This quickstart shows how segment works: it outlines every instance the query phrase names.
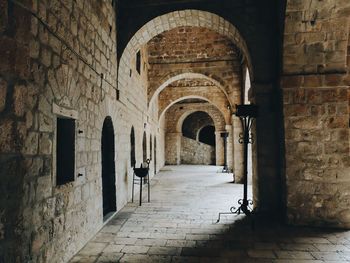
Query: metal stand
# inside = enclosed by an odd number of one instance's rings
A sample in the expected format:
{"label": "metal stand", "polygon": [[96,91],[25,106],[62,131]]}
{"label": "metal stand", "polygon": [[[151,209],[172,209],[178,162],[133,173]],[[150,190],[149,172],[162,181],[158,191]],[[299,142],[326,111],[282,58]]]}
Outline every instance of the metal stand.
{"label": "metal stand", "polygon": [[149,166],[150,160],[148,159],[146,160],[147,166],[148,167],[142,167],[142,163],[140,167],[141,168],[133,168],[134,172],[133,173],[132,195],[132,202],[134,202],[134,185],[136,184],[140,184],[140,193],[139,204],[141,207],[142,201],[142,183],[144,179],[144,183],[147,184],[148,188],[148,202],[150,202],[150,189],[149,170]]}
{"label": "metal stand", "polygon": [[244,144],[244,167],[243,176],[244,188],[243,199],[238,200],[239,208],[231,207],[229,212],[225,212],[219,213],[217,224],[220,220],[221,215],[226,214],[235,214],[239,215],[243,213],[249,217],[252,213],[252,208],[249,206],[253,205],[253,200],[248,200],[247,196],[248,186],[248,181],[247,177],[248,173],[248,144],[252,144],[253,140],[250,134],[251,128],[253,121],[253,119],[257,117],[257,106],[253,105],[237,105],[236,116],[240,118],[242,124],[243,132],[244,133],[240,134],[239,143]]}
{"label": "metal stand", "polygon": [[221,135],[222,139],[223,137],[224,147],[224,166],[222,170],[222,173],[229,173],[229,170],[227,164],[227,138],[229,133],[227,132],[222,132]]}

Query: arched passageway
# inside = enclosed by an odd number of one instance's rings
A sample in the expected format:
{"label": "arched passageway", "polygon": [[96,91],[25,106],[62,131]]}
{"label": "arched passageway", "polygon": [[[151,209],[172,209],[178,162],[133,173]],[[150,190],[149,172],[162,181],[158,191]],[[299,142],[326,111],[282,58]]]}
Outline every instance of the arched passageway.
{"label": "arched passageway", "polygon": [[[223,165],[224,159],[224,150],[223,141],[220,137],[220,132],[225,131],[227,125],[222,114],[216,107],[205,101],[196,99],[185,99],[173,105],[165,113],[166,124],[165,145],[165,160],[167,164],[195,163],[197,164],[202,163],[219,165]],[[204,125],[209,123],[215,125],[215,147],[200,143],[196,140],[197,132]],[[205,161],[200,153],[204,152],[206,153]],[[229,149],[232,150],[232,138],[231,136]],[[232,167],[232,162],[230,162],[230,166]],[[202,148],[200,151],[197,147]]]}
{"label": "arched passageway", "polygon": [[[180,148],[180,152],[181,164],[198,164],[215,165],[216,161],[215,158],[216,154],[215,139],[215,131],[214,122],[207,112],[200,111],[196,111],[187,116],[184,120],[182,124],[182,134]],[[202,134],[201,140],[196,139],[197,135],[203,128],[208,126],[213,128],[210,131],[210,133]]]}
{"label": "arched passageway", "polygon": [[157,140],[155,135],[154,137],[154,174],[158,173],[157,172]]}
{"label": "arched passageway", "polygon": [[[101,229],[105,221],[102,216],[126,206],[130,198],[132,164],[154,156],[158,172],[164,165],[166,157],[175,164],[182,162],[178,141],[182,137],[180,124],[189,114],[200,110],[221,115],[215,134],[217,148],[223,147],[221,135],[229,134],[227,154],[229,165],[239,177],[241,164],[237,139],[240,125],[234,115],[234,104],[246,103],[248,89],[243,90],[247,67],[252,81],[248,99],[259,106],[259,113],[253,128],[254,143],[251,150],[253,173],[254,205],[261,214],[277,214],[290,224],[350,228],[349,131],[349,86],[350,82],[349,35],[350,1],[274,0],[255,1],[251,0],[204,0],[32,1],[0,1],[0,193],[0,262],[66,262]],[[117,233],[100,233],[97,237],[91,258],[81,258],[82,262],[110,261],[105,252],[111,249],[126,254],[142,247],[115,247]],[[193,225],[189,223],[192,233],[179,229],[164,229],[184,234],[180,239],[192,241]],[[129,153],[130,125],[135,128],[133,144],[137,147],[137,154]],[[153,248],[142,252],[150,262],[161,259],[147,256],[167,250]],[[307,258],[325,261],[322,251],[308,251]],[[181,248],[181,255],[175,254],[169,261],[183,261],[178,256],[194,255],[193,251]],[[278,261],[289,252],[270,251],[271,261]],[[114,221],[123,223],[114,228],[128,232],[128,224],[123,217]],[[325,243],[345,243],[337,234],[328,240],[320,239]],[[348,261],[347,253],[330,253],[338,261]],[[162,218],[146,218],[153,222],[169,219],[168,209]],[[185,192],[200,206],[202,196],[191,196],[192,192]],[[335,248],[323,244],[310,246],[318,250]],[[206,100],[199,103],[192,101],[180,104],[183,98]],[[205,203],[194,216],[207,213]],[[216,154],[216,164],[222,164],[222,154]],[[243,256],[256,255],[256,250],[247,250]],[[290,234],[285,236],[298,243],[297,237]],[[209,187],[219,193],[222,185]],[[177,246],[167,240],[161,246]],[[114,129],[109,120],[119,120]],[[154,231],[141,234],[153,238]],[[174,198],[181,191],[173,187]],[[144,231],[132,224],[132,231]],[[152,135],[156,137],[157,146],[152,144]],[[178,180],[179,185],[188,189],[184,182]],[[123,255],[125,261],[131,261],[129,255]],[[273,227],[272,234],[281,234]],[[114,241],[98,242],[106,238]],[[176,214],[179,203],[174,203]],[[140,216],[139,210],[131,217]],[[118,166],[113,162],[118,156]],[[148,137],[143,140],[144,130]]]}
{"label": "arched passageway", "polygon": [[106,117],[104,121],[102,131],[101,145],[102,175],[102,198],[103,216],[106,217],[110,213],[116,211],[116,190],[115,167],[115,137],[113,125],[112,121],[110,117]]}

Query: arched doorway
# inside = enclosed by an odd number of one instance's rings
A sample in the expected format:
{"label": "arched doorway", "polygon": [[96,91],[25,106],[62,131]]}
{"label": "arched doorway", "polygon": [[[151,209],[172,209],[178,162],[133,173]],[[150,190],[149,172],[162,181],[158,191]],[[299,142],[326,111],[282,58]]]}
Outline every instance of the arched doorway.
{"label": "arched doorway", "polygon": [[102,195],[103,217],[106,218],[109,213],[116,211],[116,198],[115,161],[115,151],[114,130],[111,118],[109,116],[105,118],[103,125],[101,142],[102,178]]}
{"label": "arched doorway", "polygon": [[135,136],[134,127],[131,128],[130,139],[130,161],[131,167],[135,167],[136,162],[135,153]]}
{"label": "arched doorway", "polygon": [[144,130],[143,137],[142,145],[143,153],[143,162],[146,162],[147,158],[147,142],[146,133]]}
{"label": "arched doorway", "polygon": [[152,147],[152,135],[150,134],[149,140],[149,144],[150,150],[149,148],[150,154],[150,160],[152,160],[152,154],[153,156]]}
{"label": "arched doorway", "polygon": [[157,172],[157,144],[156,137],[154,137],[154,174],[158,173]]}
{"label": "arched doorway", "polygon": [[198,164],[215,165],[216,161],[216,143],[214,122],[210,115],[206,112],[202,111],[195,111],[187,116],[184,120],[182,124],[182,133],[180,151],[181,164]]}

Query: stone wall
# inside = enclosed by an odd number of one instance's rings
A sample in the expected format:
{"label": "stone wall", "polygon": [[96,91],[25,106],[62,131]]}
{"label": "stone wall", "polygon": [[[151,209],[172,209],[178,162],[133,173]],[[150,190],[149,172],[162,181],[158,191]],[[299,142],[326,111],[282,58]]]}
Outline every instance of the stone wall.
{"label": "stone wall", "polygon": [[[30,222],[24,222],[23,213],[25,205],[33,199],[33,195],[29,197],[27,192],[24,188],[25,181],[31,174],[27,172],[26,165],[41,175],[47,174],[50,164],[45,158],[32,158],[30,154],[31,148],[38,149],[38,134],[32,136],[35,147],[25,148],[25,142],[28,131],[33,125],[33,110],[36,106],[37,102],[38,87],[26,84],[26,80],[31,74],[30,70],[29,47],[28,43],[29,37],[31,18],[29,14],[21,9],[13,6],[9,1],[1,0],[0,5],[0,116],[0,189],[1,193],[0,198],[0,262],[21,262],[21,256],[29,253],[28,242],[32,234],[24,229],[31,223],[31,216],[26,220]],[[38,190],[38,197],[43,194]],[[21,250],[25,245],[27,250]],[[35,191],[34,184],[31,191]],[[18,14],[13,17],[13,13]]]}
{"label": "stone wall", "polygon": [[186,137],[182,136],[181,141],[181,151],[180,156],[182,165],[183,164],[198,164],[211,165],[215,164],[215,147],[197,141]]}
{"label": "stone wall", "polygon": [[284,102],[285,147],[286,153],[287,221],[293,224],[303,224],[322,225],[338,227],[350,227],[350,200],[348,192],[350,188],[350,166],[349,105],[350,101],[349,80],[349,20],[350,1],[303,1],[289,0],[287,5],[284,41],[284,74],[281,85],[283,90]]}
{"label": "stone wall", "polygon": [[[147,134],[147,151],[149,155],[149,144],[150,133],[158,139],[157,151],[160,156],[157,163],[158,169],[163,166],[164,142],[160,137],[164,133],[158,121],[158,114],[149,114],[146,96],[147,78],[144,73],[148,70],[142,67],[141,74],[137,73],[134,59],[127,65],[131,71],[126,86],[122,86],[117,90],[117,67],[115,13],[110,1],[21,1],[24,5],[34,13],[35,17],[22,7],[15,5],[11,8],[7,8],[8,1],[0,0],[0,18],[0,94],[0,136],[1,190],[4,194],[0,200],[0,262],[65,262],[85,244],[103,225],[102,206],[101,161],[101,147],[102,125],[105,117],[110,116],[113,123],[116,143],[115,150],[117,210],[121,209],[131,197],[130,137],[131,125],[135,127],[137,164],[142,160],[142,136],[145,129]],[[61,186],[56,186],[56,166],[55,162],[56,144],[56,121],[58,116],[71,117],[76,118],[75,171],[74,181]],[[148,59],[142,52],[143,62]]]}
{"label": "stone wall", "polygon": [[[148,98],[151,99],[158,88],[170,76],[178,75],[185,72],[190,72],[201,73],[218,81],[225,89],[226,93],[232,96],[233,91],[240,88],[241,79],[240,78],[240,71],[239,52],[231,40],[209,29],[196,27],[179,27],[158,35],[149,41],[147,45],[150,66],[149,69],[149,79]],[[208,71],[208,67],[210,67],[210,77]]]}

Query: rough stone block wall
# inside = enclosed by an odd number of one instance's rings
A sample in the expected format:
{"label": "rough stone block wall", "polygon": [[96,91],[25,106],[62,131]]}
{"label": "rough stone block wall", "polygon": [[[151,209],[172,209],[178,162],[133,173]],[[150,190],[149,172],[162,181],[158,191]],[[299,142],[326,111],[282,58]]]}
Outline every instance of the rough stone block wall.
{"label": "rough stone block wall", "polygon": [[[229,39],[211,30],[197,27],[178,27],[158,35],[149,41],[147,47],[150,65],[148,71],[149,80],[148,95],[150,101],[157,89],[168,79],[182,73],[199,73],[218,81],[224,89],[230,100],[234,104],[234,100],[240,100],[236,96],[240,88],[241,79],[240,68],[239,53],[237,49]],[[207,72],[210,67],[210,74]]]}
{"label": "rough stone block wall", "polygon": [[287,221],[293,224],[307,224],[340,227],[350,227],[350,199],[348,193],[350,186],[350,141],[349,118],[350,112],[349,105],[350,101],[349,80],[349,20],[350,1],[303,1],[289,0],[287,6],[284,43],[284,75],[281,85],[283,90],[284,104],[285,144],[286,153]]}
{"label": "rough stone block wall", "polygon": [[181,163],[184,164],[200,164],[211,165],[215,164],[215,147],[205,144],[189,138],[182,136],[181,141],[181,154],[180,152],[181,159]]}
{"label": "rough stone block wall", "polygon": [[[9,1],[0,0],[0,138],[1,190],[4,194],[0,201],[0,262],[66,262],[103,226],[102,207],[101,157],[101,145],[102,127],[105,117],[111,116],[115,135],[115,151],[117,210],[121,209],[131,197],[130,137],[131,125],[135,126],[137,163],[142,161],[142,136],[145,129],[147,133],[147,151],[149,155],[149,134],[158,137],[164,134],[157,122],[159,117],[154,114],[148,118],[147,107],[145,75],[135,73],[135,60],[130,61],[128,68],[134,72],[127,80],[128,87],[122,86],[117,99],[117,67],[115,13],[110,1],[20,1],[38,17],[35,17],[23,8],[13,4],[13,8],[8,8]],[[56,186],[56,166],[55,162],[56,142],[56,124],[57,116],[72,116],[76,119],[75,168],[75,180],[62,186]],[[158,148],[159,156],[164,153],[164,142],[160,138]],[[164,159],[161,155],[157,163],[158,169],[164,165]]]}
{"label": "rough stone block wall", "polygon": [[[37,107],[39,87],[27,84],[26,80],[31,74],[29,54],[29,47],[31,16],[26,12],[12,5],[9,1],[1,0],[0,5],[0,129],[0,189],[1,193],[0,200],[0,262],[22,262],[22,256],[30,253],[29,242],[31,238],[31,231],[26,231],[27,227],[31,228],[32,216],[24,218],[24,210],[26,205],[42,198],[47,193],[36,189],[35,184],[26,184],[30,179],[32,175],[31,171],[41,177],[40,183],[45,183],[50,165],[50,161],[43,154],[43,158],[32,155],[38,155],[39,147],[38,143],[39,133],[29,133],[30,128],[38,127],[34,122],[34,118],[39,117],[33,115],[33,110]],[[27,133],[31,135],[31,139],[27,139],[30,143],[26,143]],[[30,1],[22,1],[26,4],[30,4]]]}

